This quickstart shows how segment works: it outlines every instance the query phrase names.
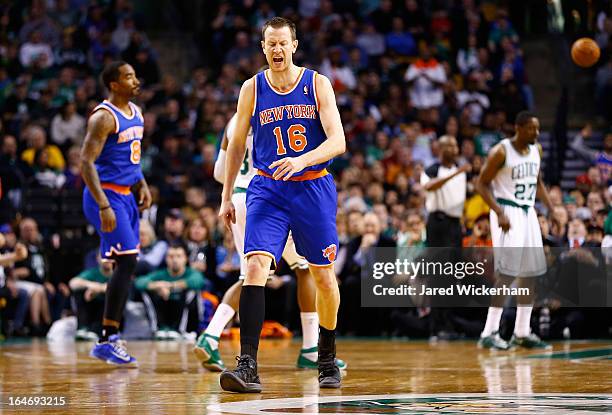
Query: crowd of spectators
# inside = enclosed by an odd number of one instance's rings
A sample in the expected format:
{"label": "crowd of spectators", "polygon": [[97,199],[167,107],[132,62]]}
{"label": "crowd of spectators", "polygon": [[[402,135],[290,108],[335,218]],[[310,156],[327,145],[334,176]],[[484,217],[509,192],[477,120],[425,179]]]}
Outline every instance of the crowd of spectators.
{"label": "crowd of spectators", "polygon": [[[39,220],[28,200],[41,190],[51,197],[82,192],[84,184],[80,176],[79,153],[88,114],[105,96],[97,76],[106,63],[120,58],[134,67],[143,87],[136,102],[143,110],[145,124],[141,165],[153,193],[153,206],[142,215],[141,251],[133,298],[140,299],[139,291],[148,292],[157,311],[159,298],[182,302],[159,274],[186,275],[188,288],[205,289],[219,298],[239,275],[238,253],[217,215],[221,187],[213,178],[214,164],[225,125],[235,110],[241,83],[266,63],[259,45],[261,27],[267,18],[280,14],[297,22],[299,46],[293,61],[318,70],[332,81],[347,140],[347,152],[331,164],[338,186],[338,227],[340,246],[336,267],[342,294],[339,329],[343,334],[381,334],[432,335],[428,309],[401,310],[379,314],[359,310],[359,264],[353,259],[356,252],[369,246],[419,247],[425,244],[425,191],[420,184],[421,173],[439,157],[438,136],[455,136],[460,145],[459,164],[469,163],[468,194],[462,222],[466,246],[490,246],[486,204],[474,190],[474,182],[492,145],[513,134],[513,119],[520,110],[536,110],[519,35],[505,9],[490,1],[391,1],[298,1],[285,4],[263,1],[215,2],[209,38],[202,39],[216,59],[215,64],[195,66],[186,80],[160,71],[159,57],[143,29],[142,18],[131,1],[35,0],[0,7],[0,155],[2,252],[16,256],[14,267],[7,259],[0,282],[9,305],[4,323],[12,333],[44,334],[49,325],[70,309],[94,302],[99,306],[79,318],[80,329],[97,331],[91,324],[99,316],[100,298],[110,271],[95,261],[96,239],[92,228],[76,220],[71,227],[61,220],[63,204],[55,216]],[[606,145],[572,191],[564,193],[558,185],[549,186],[555,209],[540,216],[544,236],[552,245],[599,244],[612,233],[609,165],[612,160],[612,135],[606,135]],[[605,55],[597,76],[598,97],[609,96],[610,61]],[[598,15],[598,42],[608,44],[610,39],[609,8]],[[454,316],[481,323],[485,314],[472,310]],[[172,250],[184,245],[185,264],[178,270],[168,270],[181,254]],[[166,326],[174,324],[180,314],[175,308],[160,316]],[[476,334],[453,326],[446,331]],[[381,315],[387,317],[384,324],[374,324]]]}

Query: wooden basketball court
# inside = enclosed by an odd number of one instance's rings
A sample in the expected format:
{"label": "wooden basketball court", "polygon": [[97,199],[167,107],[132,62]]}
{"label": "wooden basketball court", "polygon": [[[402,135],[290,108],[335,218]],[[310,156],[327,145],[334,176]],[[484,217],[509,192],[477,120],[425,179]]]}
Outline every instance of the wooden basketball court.
{"label": "wooden basketball court", "polygon": [[[9,343],[0,346],[0,379],[2,402],[0,413],[35,411],[66,414],[103,413],[148,414],[227,413],[242,414],[313,413],[458,414],[471,413],[554,414],[587,413],[612,413],[612,342],[580,341],[554,344],[554,351],[545,353],[528,351],[496,352],[478,350],[473,341],[430,344],[425,341],[374,340],[339,340],[338,355],[349,363],[341,390],[319,390],[316,372],[296,369],[295,362],[300,345],[298,341],[263,341],[260,352],[260,373],[264,389],[262,394],[244,395],[221,392],[217,373],[210,373],[201,368],[192,353],[192,344],[177,342],[130,342],[129,351],[140,361],[139,369],[116,369],[88,357],[91,343],[50,343],[36,340],[28,343]],[[239,343],[222,342],[222,357],[229,366],[234,367],[233,358],[239,350]],[[48,406],[28,406],[22,398],[47,398]]]}

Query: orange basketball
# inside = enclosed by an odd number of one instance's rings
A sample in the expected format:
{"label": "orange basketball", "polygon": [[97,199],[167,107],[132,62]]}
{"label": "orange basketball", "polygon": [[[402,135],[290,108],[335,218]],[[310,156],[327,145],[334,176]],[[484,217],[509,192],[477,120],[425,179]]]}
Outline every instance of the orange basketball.
{"label": "orange basketball", "polygon": [[576,40],[572,46],[571,51],[572,60],[579,66],[584,68],[589,67],[595,64],[598,60],[600,56],[600,49],[596,42],[589,38],[581,38]]}

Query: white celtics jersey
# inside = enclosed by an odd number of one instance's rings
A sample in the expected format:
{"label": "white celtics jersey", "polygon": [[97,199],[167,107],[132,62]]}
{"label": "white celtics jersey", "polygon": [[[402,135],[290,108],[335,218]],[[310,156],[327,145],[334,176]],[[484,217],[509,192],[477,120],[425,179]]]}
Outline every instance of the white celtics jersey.
{"label": "white celtics jersey", "polygon": [[504,146],[505,152],[505,161],[504,165],[498,172],[491,184],[494,197],[517,205],[530,207],[534,205],[536,196],[538,175],[540,168],[540,154],[537,145],[529,145],[529,150],[528,154],[523,155],[517,152],[511,143],[510,139],[505,139],[500,142]]}
{"label": "white celtics jersey", "polygon": [[[253,133],[251,128],[249,128],[246,141],[246,150],[245,157],[236,179],[234,186],[236,188],[240,188],[244,189],[248,188],[250,182],[256,173],[254,168],[252,156],[253,148]],[[230,119],[230,120],[227,126],[226,133],[228,140],[232,139],[234,133],[236,121],[236,114]]]}

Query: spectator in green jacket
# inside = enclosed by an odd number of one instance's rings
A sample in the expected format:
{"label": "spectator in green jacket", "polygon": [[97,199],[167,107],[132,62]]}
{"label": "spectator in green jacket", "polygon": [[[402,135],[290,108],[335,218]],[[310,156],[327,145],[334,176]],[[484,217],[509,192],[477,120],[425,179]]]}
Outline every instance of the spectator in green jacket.
{"label": "spectator in green jacket", "polygon": [[166,254],[166,268],[150,273],[138,278],[135,282],[135,288],[143,293],[143,299],[151,317],[156,339],[161,340],[175,340],[181,337],[180,331],[185,331],[185,326],[179,327],[185,313],[194,312],[197,316],[196,305],[197,291],[204,289],[207,283],[203,274],[187,266],[187,257],[185,247],[179,244],[171,244]]}

